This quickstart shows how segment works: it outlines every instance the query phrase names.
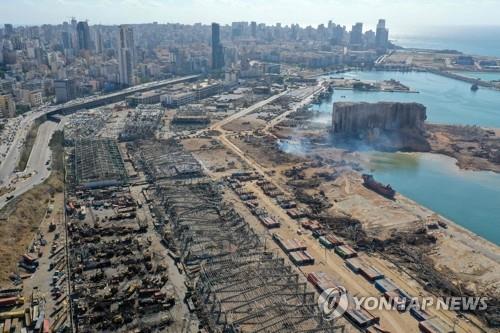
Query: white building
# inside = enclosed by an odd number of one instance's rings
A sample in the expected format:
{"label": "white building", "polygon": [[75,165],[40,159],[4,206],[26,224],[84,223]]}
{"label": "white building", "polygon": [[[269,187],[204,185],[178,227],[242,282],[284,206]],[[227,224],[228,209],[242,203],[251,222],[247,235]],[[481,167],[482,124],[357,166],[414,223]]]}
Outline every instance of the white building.
{"label": "white building", "polygon": [[16,112],[16,106],[14,101],[11,95],[0,95],[0,117],[10,118],[15,116]]}

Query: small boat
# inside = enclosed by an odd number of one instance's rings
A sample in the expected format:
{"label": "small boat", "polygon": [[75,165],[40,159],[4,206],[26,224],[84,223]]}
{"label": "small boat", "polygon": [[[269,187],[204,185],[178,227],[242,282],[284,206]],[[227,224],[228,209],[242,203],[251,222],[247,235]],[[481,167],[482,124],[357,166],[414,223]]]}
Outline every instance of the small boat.
{"label": "small boat", "polygon": [[472,90],[470,91],[477,91],[479,88],[477,84],[473,84],[470,89]]}

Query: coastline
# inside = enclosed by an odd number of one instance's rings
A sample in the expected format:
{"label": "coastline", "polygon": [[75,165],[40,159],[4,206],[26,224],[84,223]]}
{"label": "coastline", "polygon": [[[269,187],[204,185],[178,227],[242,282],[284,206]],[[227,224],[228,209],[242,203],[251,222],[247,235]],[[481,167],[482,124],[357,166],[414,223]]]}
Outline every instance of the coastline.
{"label": "coastline", "polygon": [[486,128],[475,126],[465,126],[449,125],[426,123],[427,139],[431,147],[430,152],[445,155],[454,158],[458,167],[463,170],[484,171],[491,171],[496,173],[500,173],[500,129],[494,128]]}

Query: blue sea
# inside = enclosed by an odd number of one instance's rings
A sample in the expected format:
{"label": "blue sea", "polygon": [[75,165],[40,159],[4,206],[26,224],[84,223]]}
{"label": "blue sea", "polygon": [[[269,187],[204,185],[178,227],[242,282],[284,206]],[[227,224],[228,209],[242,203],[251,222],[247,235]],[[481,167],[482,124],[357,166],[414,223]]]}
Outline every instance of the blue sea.
{"label": "blue sea", "polygon": [[[442,155],[423,154],[378,153],[373,156],[369,171],[378,179],[384,183],[390,183],[397,191],[459,224],[500,246],[500,174],[491,172],[460,170],[455,164],[456,160]],[[395,79],[420,93],[363,92],[346,90],[336,90],[331,99],[323,101],[322,105],[314,105],[313,109],[326,113],[331,113],[333,103],[337,101],[375,102],[382,101],[417,102],[424,104],[427,108],[427,121],[433,123],[472,125],[500,128],[500,92],[487,89],[471,92],[469,84],[429,73],[415,72],[408,73],[394,72],[364,72],[355,71],[337,75],[346,77],[377,81]]]}
{"label": "blue sea", "polygon": [[468,54],[500,57],[500,26],[437,26],[435,27],[425,27],[416,32],[408,33],[403,33],[391,35],[390,39],[397,45],[408,48],[415,48],[434,49],[441,50],[445,49],[456,50]]}

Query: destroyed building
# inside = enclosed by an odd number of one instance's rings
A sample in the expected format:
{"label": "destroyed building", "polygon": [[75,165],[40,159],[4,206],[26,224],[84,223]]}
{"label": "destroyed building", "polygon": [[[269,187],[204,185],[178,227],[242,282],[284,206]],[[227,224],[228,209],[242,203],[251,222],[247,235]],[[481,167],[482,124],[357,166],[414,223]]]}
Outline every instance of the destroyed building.
{"label": "destroyed building", "polygon": [[348,102],[338,102],[333,104],[332,117],[332,125],[331,129],[334,139],[349,140],[359,140],[372,145],[376,148],[387,150],[398,150],[429,151],[429,146],[424,136],[425,132],[426,109],[424,105],[417,103],[383,102],[374,103],[358,102],[360,103]]}
{"label": "destroyed building", "polygon": [[203,107],[199,106],[187,105],[189,106],[181,106],[177,111],[171,122],[171,128],[175,130],[176,129],[182,130],[191,129],[197,129],[205,127],[210,123],[210,119],[206,111]]}
{"label": "destroyed building", "polygon": [[156,181],[169,178],[183,179],[200,176],[202,173],[202,169],[200,165],[191,154],[182,149],[178,143],[173,139],[158,141],[139,141],[128,144],[128,149],[136,160],[140,161],[144,168],[145,173],[148,179],[152,181]]}
{"label": "destroyed building", "polygon": [[75,141],[73,158],[74,160],[74,172],[76,185],[87,188],[96,188],[106,186],[112,186],[124,184],[127,180],[127,176],[124,164],[119,150],[116,141],[109,139],[80,139]]}
{"label": "destroyed building", "polygon": [[119,134],[119,141],[131,141],[141,139],[145,139],[153,137],[156,130],[160,127],[162,118],[164,113],[164,108],[159,106],[151,105],[140,105],[128,113],[123,130]]}

